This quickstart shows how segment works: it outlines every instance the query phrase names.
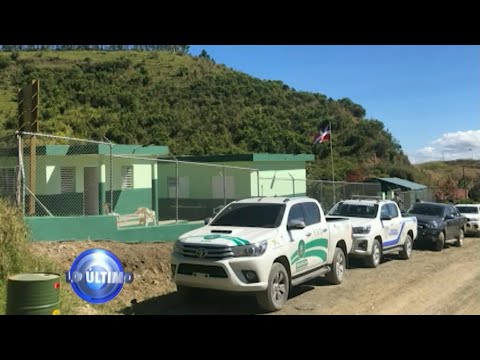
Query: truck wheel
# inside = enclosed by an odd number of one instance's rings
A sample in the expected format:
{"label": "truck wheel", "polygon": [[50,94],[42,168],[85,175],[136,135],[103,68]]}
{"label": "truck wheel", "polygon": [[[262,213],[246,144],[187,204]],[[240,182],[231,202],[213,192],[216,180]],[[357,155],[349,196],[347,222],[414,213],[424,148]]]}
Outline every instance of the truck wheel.
{"label": "truck wheel", "polygon": [[463,229],[460,229],[459,235],[456,239],[458,240],[453,244],[458,247],[459,247],[463,246],[464,240],[464,233]]}
{"label": "truck wheel", "polygon": [[439,235],[437,240],[434,245],[434,250],[438,252],[443,250],[445,243],[445,235],[442,231]]}
{"label": "truck wheel", "polygon": [[407,235],[405,242],[402,249],[399,254],[400,259],[406,260],[410,259],[412,251],[413,245],[413,241],[410,235]]}
{"label": "truck wheel", "polygon": [[285,268],[281,263],[275,262],[272,267],[269,275],[268,284],[268,288],[263,292],[257,294],[257,304],[264,310],[270,312],[277,311],[281,309],[288,298],[289,294],[290,280],[287,272]]}
{"label": "truck wheel", "polygon": [[326,280],[332,284],[336,285],[342,283],[346,267],[346,258],[344,252],[341,248],[337,247],[335,250],[331,271],[325,275]]}
{"label": "truck wheel", "polygon": [[371,268],[375,268],[380,264],[381,258],[381,249],[380,242],[376,239],[375,239],[372,246],[372,250],[371,254],[366,260],[366,265]]}

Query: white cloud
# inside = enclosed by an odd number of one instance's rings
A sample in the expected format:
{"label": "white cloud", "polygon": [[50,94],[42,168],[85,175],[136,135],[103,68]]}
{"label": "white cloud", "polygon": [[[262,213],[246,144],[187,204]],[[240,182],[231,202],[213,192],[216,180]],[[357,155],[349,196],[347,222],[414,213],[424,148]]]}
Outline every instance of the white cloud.
{"label": "white cloud", "polygon": [[407,154],[411,162],[415,164],[431,161],[440,160],[471,159],[473,155],[473,159],[480,159],[480,130],[470,130],[466,131],[462,131],[446,133],[430,143],[429,146],[410,152]]}

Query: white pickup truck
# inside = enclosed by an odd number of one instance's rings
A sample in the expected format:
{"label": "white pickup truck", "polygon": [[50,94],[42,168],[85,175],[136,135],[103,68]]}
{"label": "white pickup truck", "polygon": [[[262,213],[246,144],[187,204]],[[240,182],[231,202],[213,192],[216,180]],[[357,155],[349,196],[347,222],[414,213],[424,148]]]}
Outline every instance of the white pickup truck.
{"label": "white pickup truck", "polygon": [[347,265],[347,256],[352,246],[352,226],[350,220],[342,218],[326,219],[320,204],[316,200],[308,198],[276,198],[252,198],[232,202],[220,211],[214,218],[205,220],[206,226],[183,234],[175,244],[171,259],[172,276],[179,292],[190,294],[198,288],[247,293],[255,293],[260,307],[268,311],[275,311],[281,309],[288,298],[291,287],[321,275],[325,275],[327,280],[334,285],[342,282]]}
{"label": "white pickup truck", "polygon": [[398,252],[401,259],[410,259],[414,241],[417,237],[417,221],[416,217],[403,217],[398,206],[394,201],[386,200],[362,200],[350,200],[340,201],[329,211],[328,215],[341,216],[347,217],[352,221],[353,227],[353,244],[351,252],[348,256],[365,258],[367,266],[374,268],[380,264],[382,255],[389,253]]}
{"label": "white pickup truck", "polygon": [[467,218],[466,227],[466,234],[471,234],[475,235],[480,233],[480,204],[459,204],[455,206],[459,213]]}

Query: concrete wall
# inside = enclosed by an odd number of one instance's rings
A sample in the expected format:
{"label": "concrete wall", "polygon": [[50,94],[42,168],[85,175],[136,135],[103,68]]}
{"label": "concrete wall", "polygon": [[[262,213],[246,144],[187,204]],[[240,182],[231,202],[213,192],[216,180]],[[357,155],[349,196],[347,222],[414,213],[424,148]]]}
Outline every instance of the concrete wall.
{"label": "concrete wall", "polygon": [[182,234],[203,226],[203,223],[184,223],[165,225],[142,227],[134,227],[117,229],[115,216],[90,216],[88,217],[26,217],[25,221],[30,231],[30,239],[33,241],[58,241],[81,240],[110,240],[124,242],[147,242],[174,241]]}

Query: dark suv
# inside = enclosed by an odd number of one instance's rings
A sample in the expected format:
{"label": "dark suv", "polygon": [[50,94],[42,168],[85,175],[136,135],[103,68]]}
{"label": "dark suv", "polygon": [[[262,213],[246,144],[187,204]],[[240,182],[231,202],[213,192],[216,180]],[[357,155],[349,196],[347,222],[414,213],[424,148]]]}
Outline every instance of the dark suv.
{"label": "dark suv", "polygon": [[417,217],[418,234],[417,241],[426,243],[433,246],[434,251],[440,251],[444,248],[445,242],[453,241],[455,246],[463,246],[465,229],[467,220],[453,205],[427,202],[419,202],[414,204],[412,208],[408,210],[408,214]]}

